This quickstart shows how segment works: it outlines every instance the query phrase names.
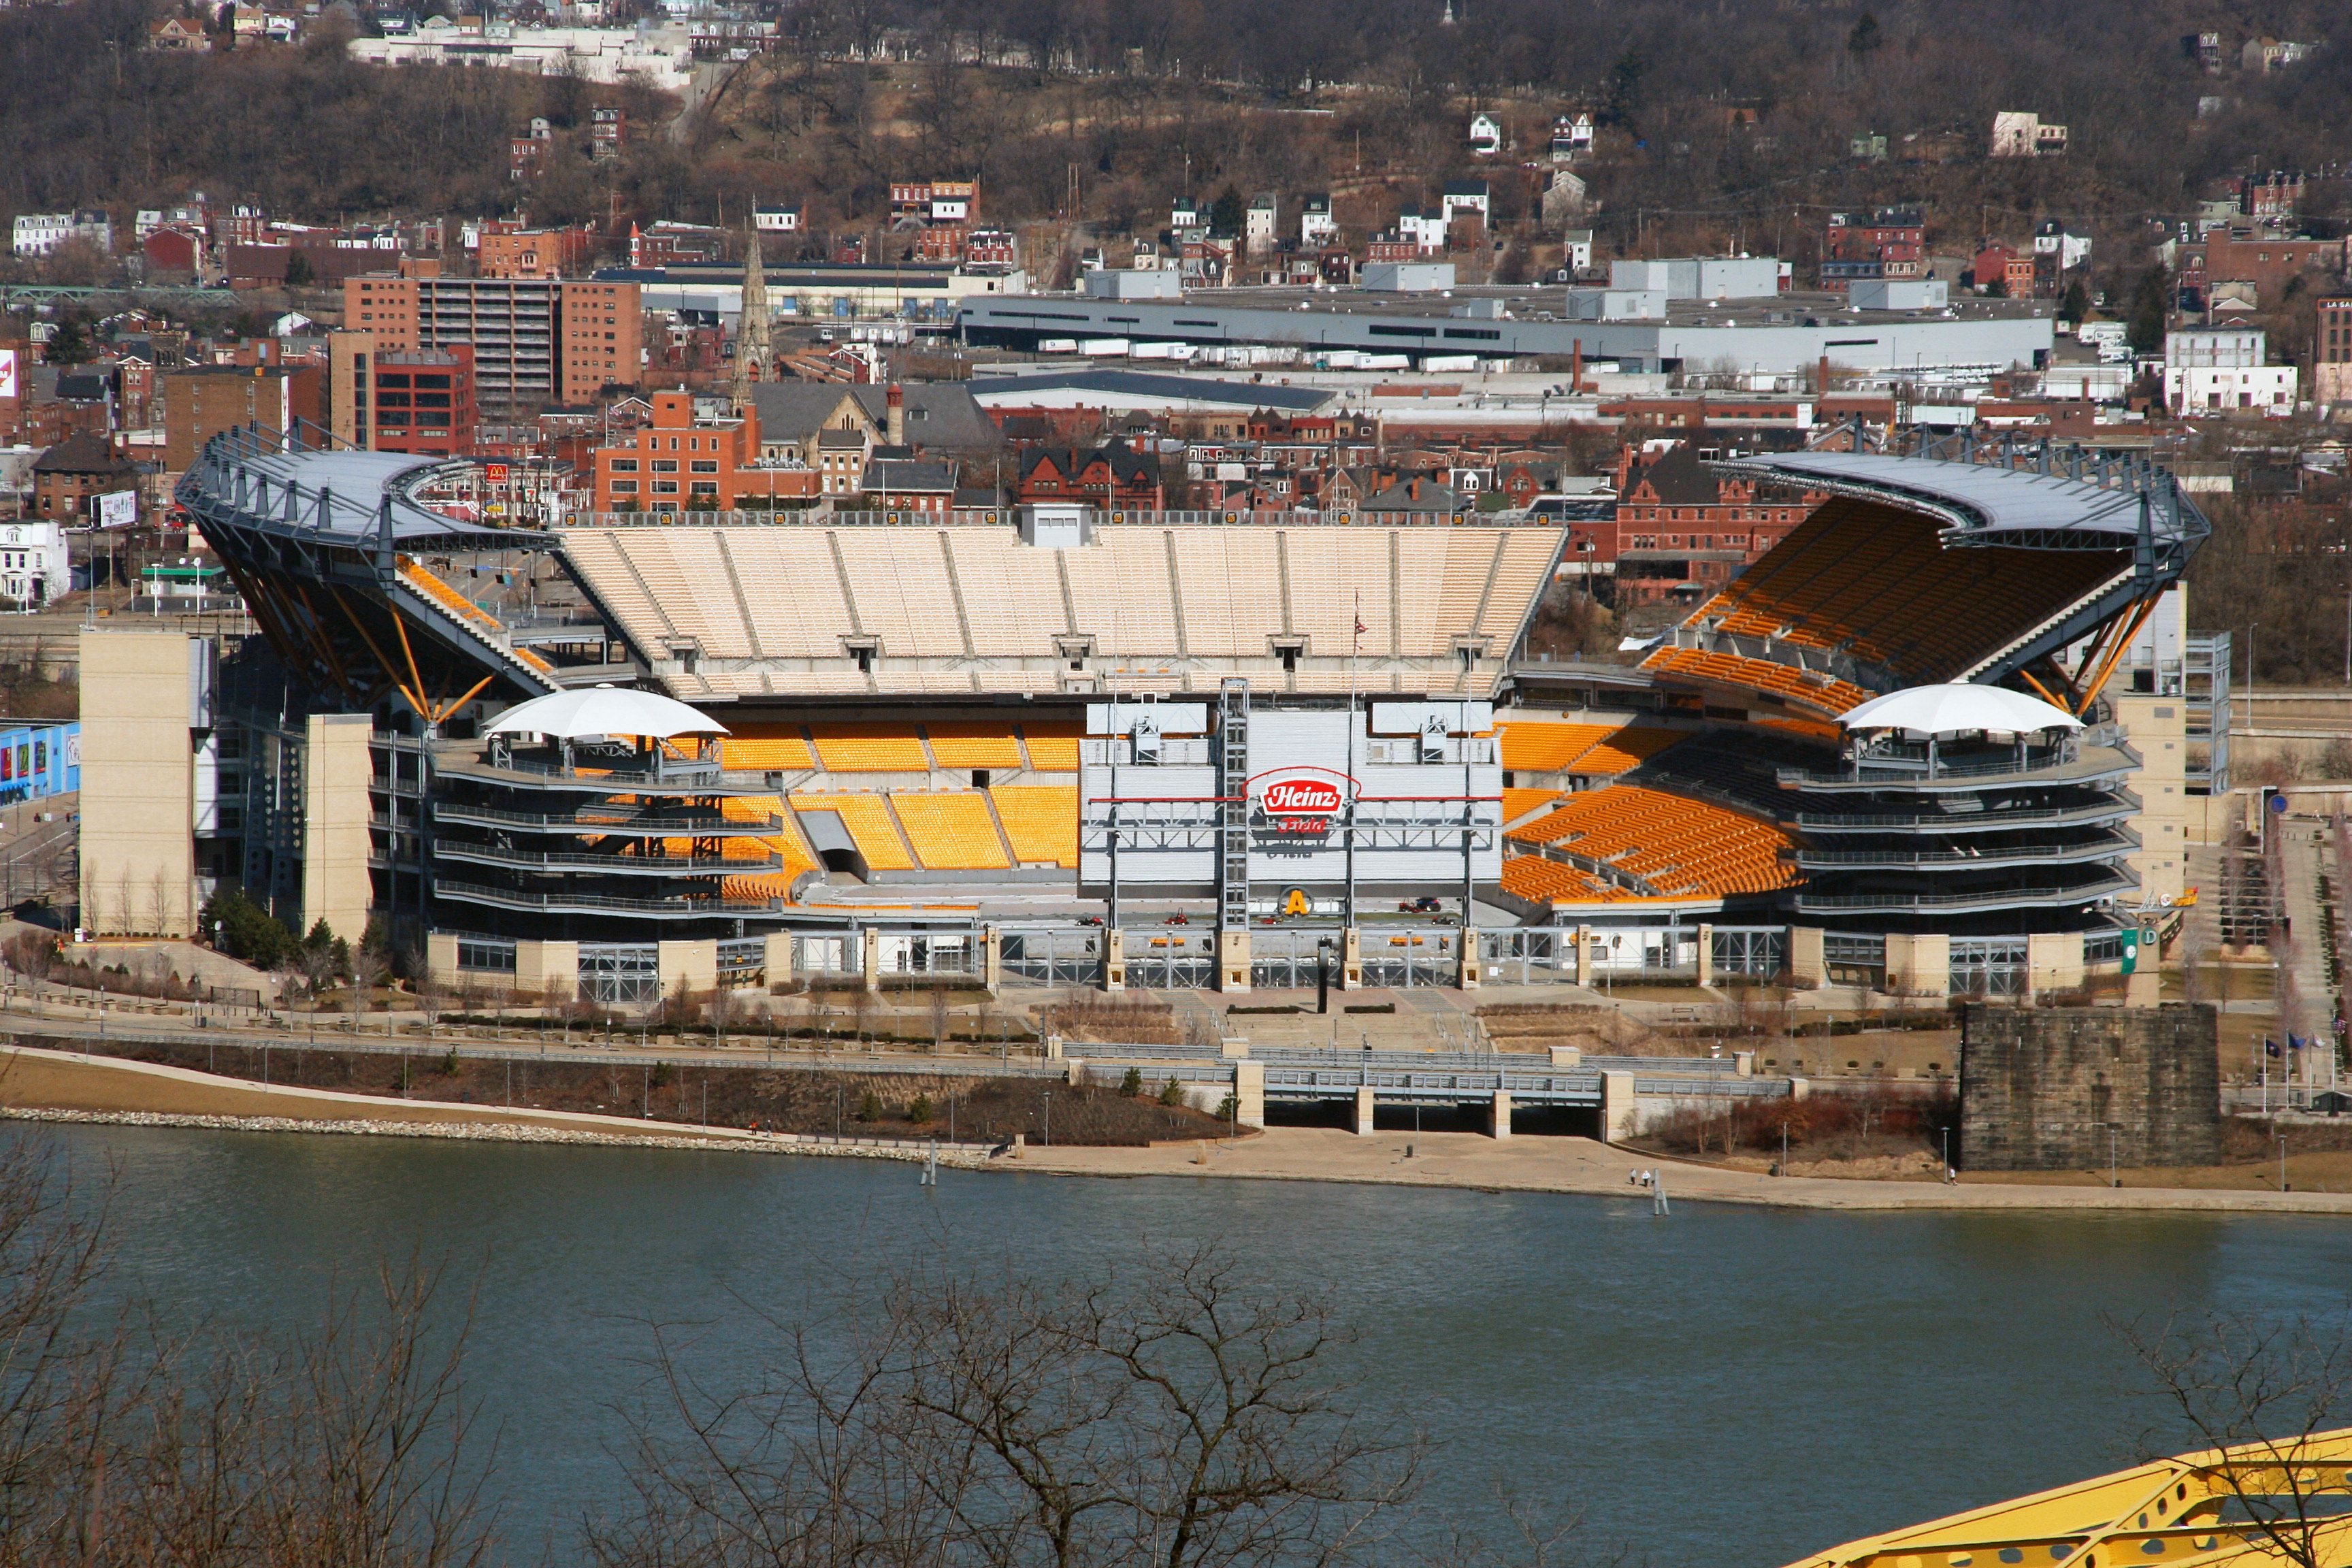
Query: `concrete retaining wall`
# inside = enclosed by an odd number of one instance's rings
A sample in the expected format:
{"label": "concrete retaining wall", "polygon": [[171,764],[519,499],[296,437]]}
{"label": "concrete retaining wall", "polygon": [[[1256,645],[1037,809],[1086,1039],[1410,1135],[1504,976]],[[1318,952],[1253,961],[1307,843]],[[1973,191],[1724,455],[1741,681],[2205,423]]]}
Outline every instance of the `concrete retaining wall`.
{"label": "concrete retaining wall", "polygon": [[2216,1163],[2221,1151],[2216,1012],[2207,1005],[2137,1008],[2021,1009],[1976,1004],[1963,1009],[1960,1163],[1970,1171],[2089,1169],[2105,1166],[2112,1152],[2126,1165],[2192,1165]]}

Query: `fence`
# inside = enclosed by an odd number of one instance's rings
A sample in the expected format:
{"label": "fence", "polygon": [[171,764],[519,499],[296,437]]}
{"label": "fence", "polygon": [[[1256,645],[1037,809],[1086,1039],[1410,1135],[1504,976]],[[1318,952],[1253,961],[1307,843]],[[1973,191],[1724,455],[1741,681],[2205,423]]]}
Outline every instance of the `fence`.
{"label": "fence", "polygon": [[[2023,994],[2028,987],[2028,944],[2024,938],[1953,938],[1949,945],[1949,989],[1956,995],[2012,996]],[[2120,960],[2120,941],[2117,937],[2115,957]],[[2085,942],[2085,957],[2089,959],[2091,943]]]}
{"label": "fence", "polygon": [[1766,981],[1782,973],[1787,968],[1787,938],[1784,927],[1719,927],[1713,929],[1711,962],[1717,976],[1738,976]]}
{"label": "fence", "polygon": [[1072,985],[1097,984],[1101,978],[1105,938],[1099,930],[1060,928],[1000,930],[1000,973],[1004,984]]}
{"label": "fence", "polygon": [[1830,982],[1839,984],[1864,985],[1874,989],[1885,988],[1885,939],[1883,935],[1826,932],[1823,939],[1823,957]]}

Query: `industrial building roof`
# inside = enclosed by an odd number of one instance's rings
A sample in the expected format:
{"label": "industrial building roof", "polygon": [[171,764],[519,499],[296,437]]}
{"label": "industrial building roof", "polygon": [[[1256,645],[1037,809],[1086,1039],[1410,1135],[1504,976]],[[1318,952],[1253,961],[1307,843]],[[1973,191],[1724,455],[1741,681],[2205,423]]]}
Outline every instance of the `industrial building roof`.
{"label": "industrial building roof", "polygon": [[1208,376],[1149,373],[1115,368],[987,376],[970,384],[972,397],[983,405],[1038,406],[1067,403],[1071,393],[1093,395],[1079,400],[1090,405],[1119,408],[1266,409],[1287,414],[1313,414],[1338,396],[1331,389],[1291,386]]}

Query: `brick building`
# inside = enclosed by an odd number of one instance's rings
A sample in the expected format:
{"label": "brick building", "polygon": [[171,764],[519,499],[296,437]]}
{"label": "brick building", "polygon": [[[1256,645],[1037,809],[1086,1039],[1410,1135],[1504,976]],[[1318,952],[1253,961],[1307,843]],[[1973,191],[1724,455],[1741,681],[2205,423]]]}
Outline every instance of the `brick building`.
{"label": "brick building", "polygon": [[89,519],[95,495],[138,489],[138,470],[102,437],[79,431],[45,451],[33,464],[34,494],[32,512],[35,517],[58,521]]}
{"label": "brick building", "polygon": [[1888,207],[1867,213],[1834,213],[1830,216],[1823,237],[1821,279],[1823,289],[1842,291],[1857,279],[1915,279],[1924,276],[1926,266],[1924,217],[1917,208]]}
{"label": "brick building", "polygon": [[2004,244],[1989,243],[1982,247],[1971,264],[1970,275],[1978,289],[2012,299],[2032,298],[2035,286],[2035,263],[2032,251],[2022,253]]}
{"label": "brick building", "polygon": [[2262,306],[2278,304],[2289,281],[2306,271],[2342,272],[2347,246],[2344,240],[2266,237],[2246,230],[2210,233],[2200,241],[2176,245],[2174,266],[2183,308],[2204,309],[2215,286],[2226,282],[2252,284]]}
{"label": "brick building", "polygon": [[194,366],[165,373],[159,381],[164,407],[165,468],[170,472],[184,472],[206,439],[234,426],[251,424],[278,434],[295,428],[297,420],[315,426],[324,425],[321,371],[316,365]]}
{"label": "brick building", "polygon": [[473,451],[478,435],[473,346],[461,343],[448,348],[374,354],[362,381],[355,378],[353,424],[369,432],[363,445],[376,450],[437,456],[460,456]]}
{"label": "brick building", "polygon": [[2352,295],[2325,295],[2316,301],[2316,318],[2314,337],[2314,399],[2324,406],[2352,403]]}
{"label": "brick building", "polygon": [[483,279],[552,279],[583,272],[594,253],[593,234],[586,226],[550,229],[527,229],[512,225],[485,224],[477,235],[476,272]]}
{"label": "brick building", "polygon": [[485,408],[509,413],[555,404],[573,406],[593,402],[606,386],[636,386],[641,376],[643,314],[637,284],[548,279],[455,279],[374,273],[349,279],[344,283],[345,327],[372,332],[378,353],[472,345],[478,401]]}
{"label": "brick building", "polygon": [[1753,480],[1710,475],[1687,446],[1678,445],[1662,455],[1646,459],[1632,447],[1621,449],[1617,478],[1618,500],[1613,520],[1573,522],[1566,559],[1591,567],[1615,565],[1620,605],[1693,602],[1718,589],[1789,534],[1823,498],[1817,495],[1761,491]]}
{"label": "brick building", "polygon": [[816,499],[816,475],[805,467],[762,463],[760,418],[756,403],[747,404],[740,416],[698,419],[692,394],[667,390],[653,395],[652,420],[622,443],[598,449],[594,455],[594,491],[596,510],[704,511],[796,506]]}
{"label": "brick building", "polygon": [[1084,500],[1101,508],[1156,511],[1163,509],[1164,493],[1158,456],[1136,452],[1119,440],[1090,451],[1040,447],[1023,452],[1015,486],[1019,501]]}

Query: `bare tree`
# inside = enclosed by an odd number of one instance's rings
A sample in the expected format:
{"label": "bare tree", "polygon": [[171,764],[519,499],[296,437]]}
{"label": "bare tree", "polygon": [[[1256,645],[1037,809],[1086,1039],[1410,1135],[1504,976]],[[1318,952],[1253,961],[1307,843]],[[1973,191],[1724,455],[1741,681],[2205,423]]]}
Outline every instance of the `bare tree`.
{"label": "bare tree", "polygon": [[1162,1568],[1287,1563],[1339,1565],[1366,1559],[1418,1487],[1422,1452],[1414,1439],[1355,1414],[1337,1354],[1350,1342],[1327,1298],[1264,1289],[1234,1256],[1206,1245],[1061,1287],[919,1267],[894,1273],[875,1291],[804,1321],[769,1321],[777,1337],[767,1379],[753,1392],[718,1395],[698,1384],[667,1337],[656,1342],[661,1405],[639,1418],[631,1510],[590,1532],[597,1560],[611,1564],[848,1563],[1035,1565],[1153,1564]]}
{"label": "bare tree", "polygon": [[490,1455],[462,1384],[471,1304],[451,1323],[438,1321],[441,1275],[415,1260],[380,1274],[377,1291],[336,1291],[320,1331],[274,1344],[191,1331],[165,1335],[144,1311],[96,1312],[91,1299],[108,1266],[106,1205],[73,1193],[36,1147],[22,1141],[0,1144],[0,1563],[73,1563],[105,1568],[166,1563],[460,1568],[485,1561],[493,1544],[494,1512],[482,1501]]}
{"label": "bare tree", "polygon": [[353,952],[352,962],[351,1005],[355,1031],[370,1006],[373,990],[383,982],[391,967],[385,954],[378,948],[363,945]]}
{"label": "bare tree", "polygon": [[2146,1458],[2177,1453],[2179,1433],[2214,1454],[2206,1470],[2216,1496],[2232,1504],[2271,1548],[2298,1568],[2317,1568],[2330,1547],[2322,1537],[2345,1529],[2346,1459],[2352,1447],[2335,1429],[2352,1422],[2352,1310],[2317,1317],[2214,1311],[2197,1319],[2168,1318],[2153,1329],[2139,1321],[2109,1324],[2142,1363],[2170,1418],[2138,1440]]}
{"label": "bare tree", "polygon": [[75,1316],[85,1305],[104,1267],[103,1208],[83,1215],[68,1183],[53,1173],[47,1156],[20,1139],[0,1144],[0,1562],[37,1561],[45,1542],[68,1537],[71,1498],[90,1462],[91,1448],[112,1404],[121,1360],[74,1332]]}

